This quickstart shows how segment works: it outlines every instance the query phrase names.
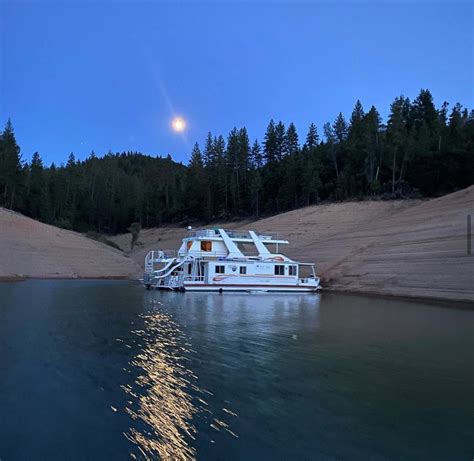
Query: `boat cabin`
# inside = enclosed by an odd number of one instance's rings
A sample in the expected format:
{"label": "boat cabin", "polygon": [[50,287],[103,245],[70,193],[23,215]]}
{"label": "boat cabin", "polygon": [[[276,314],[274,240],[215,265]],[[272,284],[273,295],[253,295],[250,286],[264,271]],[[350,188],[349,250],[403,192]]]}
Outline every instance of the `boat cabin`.
{"label": "boat cabin", "polygon": [[190,230],[188,237],[184,238],[177,254],[167,251],[151,251],[145,259],[145,284],[149,287],[165,288],[169,289],[226,291],[230,290],[297,291],[305,290],[314,291],[319,288],[319,280],[316,276],[314,264],[297,262],[280,253],[279,246],[288,244],[288,241],[265,234],[259,234],[253,231],[244,232],[219,229]]}

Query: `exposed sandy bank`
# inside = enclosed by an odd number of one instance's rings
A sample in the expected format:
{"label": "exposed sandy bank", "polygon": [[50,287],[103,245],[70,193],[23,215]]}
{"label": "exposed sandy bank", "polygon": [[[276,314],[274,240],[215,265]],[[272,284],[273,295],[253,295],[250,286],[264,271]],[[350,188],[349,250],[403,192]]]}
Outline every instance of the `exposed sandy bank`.
{"label": "exposed sandy bank", "polygon": [[[247,221],[221,225],[226,228],[249,229],[277,233],[290,240],[290,245],[280,250],[298,260],[317,263],[318,272],[327,288],[354,292],[474,302],[474,255],[467,256],[466,218],[468,213],[474,214],[474,185],[464,190],[433,200],[354,202],[313,206],[253,222]],[[151,249],[177,249],[186,233],[184,228],[170,227],[142,230],[139,242],[129,257],[106,245],[86,238],[80,234],[40,223],[17,213],[0,208],[0,280],[19,280],[26,277],[47,278],[135,278],[142,273],[144,256]],[[130,234],[125,234],[112,238],[125,252],[129,252]]]}
{"label": "exposed sandy bank", "polygon": [[75,232],[68,231],[44,224],[0,207],[0,280],[18,280],[24,278],[132,278],[141,273],[141,269],[133,260],[120,252],[106,245],[89,239]]}
{"label": "exposed sandy bank", "polygon": [[[326,287],[334,289],[378,294],[474,302],[474,255],[467,256],[466,219],[468,213],[474,214],[474,185],[464,190],[434,200],[384,201],[352,202],[308,207],[254,222],[236,223],[224,226],[230,228],[247,228],[278,233],[290,240],[290,245],[280,250],[289,256],[302,261],[315,261]],[[130,255],[142,266],[145,253],[151,249],[177,249],[181,240],[186,234],[185,228],[166,228],[142,230],[139,244]],[[126,250],[131,239],[128,234],[115,237],[114,241]]]}

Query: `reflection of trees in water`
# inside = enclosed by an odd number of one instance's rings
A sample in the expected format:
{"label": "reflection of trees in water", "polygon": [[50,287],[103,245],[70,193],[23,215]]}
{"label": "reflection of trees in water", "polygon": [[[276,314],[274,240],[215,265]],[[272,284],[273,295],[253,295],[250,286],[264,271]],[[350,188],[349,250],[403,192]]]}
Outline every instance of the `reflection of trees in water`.
{"label": "reflection of trees in water", "polygon": [[[186,460],[195,458],[195,450],[188,442],[194,438],[195,429],[190,420],[198,411],[190,391],[200,394],[200,390],[194,383],[197,378],[186,366],[187,357],[191,351],[185,343],[182,333],[174,322],[165,313],[155,312],[143,316],[145,328],[134,332],[138,337],[138,342],[142,348],[141,352],[131,361],[131,365],[138,368],[140,374],[133,386],[127,385],[122,387],[129,396],[129,404],[136,409],[128,408],[126,410],[134,420],[139,420],[145,424],[141,430],[136,427],[130,428],[126,436],[138,449],[145,459],[153,458],[158,456],[162,459],[181,459]],[[131,454],[132,458],[137,459],[136,454]],[[205,403],[202,399],[196,397],[200,402]]]}

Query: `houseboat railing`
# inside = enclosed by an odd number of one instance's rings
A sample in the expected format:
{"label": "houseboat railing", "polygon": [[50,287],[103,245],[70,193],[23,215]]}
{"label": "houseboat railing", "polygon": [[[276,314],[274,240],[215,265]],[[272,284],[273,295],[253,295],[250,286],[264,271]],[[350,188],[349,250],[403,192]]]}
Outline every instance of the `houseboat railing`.
{"label": "houseboat railing", "polygon": [[[219,229],[199,229],[197,230],[190,230],[188,234],[190,238],[191,237],[219,237]],[[240,238],[251,239],[249,232],[245,231],[225,229],[225,231],[229,236],[231,238]],[[256,232],[258,237],[263,240],[278,240],[282,238],[279,234],[263,232],[263,233]]]}
{"label": "houseboat railing", "polygon": [[204,282],[205,278],[204,276],[194,276],[190,275],[188,276],[184,276],[184,281],[191,281]]}
{"label": "houseboat railing", "polygon": [[218,237],[219,233],[218,229],[202,229],[198,230],[192,230],[188,231],[188,236],[191,237]]}
{"label": "houseboat railing", "polygon": [[173,258],[177,256],[177,251],[175,250],[152,250],[147,254],[146,258],[158,262],[163,259],[168,259]]}
{"label": "houseboat railing", "polygon": [[145,258],[145,268],[146,272],[150,272],[154,270],[154,263],[161,263],[165,261],[163,260],[169,259],[176,258],[177,254],[176,250],[164,250],[166,251],[158,250],[153,250],[148,252]]}
{"label": "houseboat railing", "polygon": [[205,256],[206,257],[226,257],[228,253],[225,251],[203,251],[199,250],[195,251],[190,251],[184,250],[186,251],[180,251],[178,254],[179,257],[189,256],[187,255],[193,256],[195,255],[199,257]]}

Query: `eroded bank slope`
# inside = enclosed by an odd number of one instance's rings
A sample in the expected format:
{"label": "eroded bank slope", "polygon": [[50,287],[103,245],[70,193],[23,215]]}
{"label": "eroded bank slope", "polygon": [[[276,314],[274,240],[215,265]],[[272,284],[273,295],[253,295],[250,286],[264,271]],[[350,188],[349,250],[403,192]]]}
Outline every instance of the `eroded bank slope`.
{"label": "eroded bank slope", "polygon": [[[253,229],[278,233],[290,240],[290,245],[282,250],[289,256],[302,261],[317,261],[318,271],[327,288],[369,293],[474,302],[474,256],[467,256],[466,220],[469,213],[474,214],[474,186],[471,187],[437,199],[428,200],[351,202],[308,207],[257,221],[226,224],[228,228]],[[186,232],[184,228],[165,228],[142,230],[139,244],[130,255],[141,266],[147,251],[151,249],[177,249]],[[113,238],[122,248],[127,249],[131,238],[127,234]]]}
{"label": "eroded bank slope", "polygon": [[57,228],[53,226],[47,225],[6,209],[0,208],[0,279],[12,279],[25,277],[44,278],[135,278],[142,270],[133,260],[122,253],[104,244],[89,239],[78,233]]}

